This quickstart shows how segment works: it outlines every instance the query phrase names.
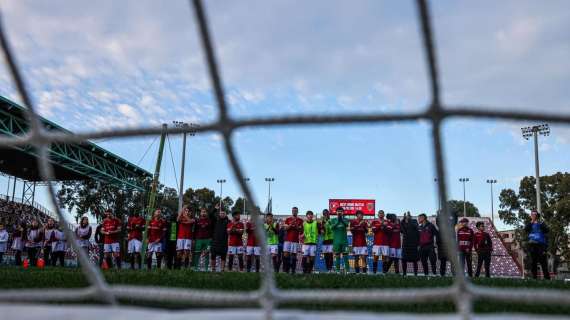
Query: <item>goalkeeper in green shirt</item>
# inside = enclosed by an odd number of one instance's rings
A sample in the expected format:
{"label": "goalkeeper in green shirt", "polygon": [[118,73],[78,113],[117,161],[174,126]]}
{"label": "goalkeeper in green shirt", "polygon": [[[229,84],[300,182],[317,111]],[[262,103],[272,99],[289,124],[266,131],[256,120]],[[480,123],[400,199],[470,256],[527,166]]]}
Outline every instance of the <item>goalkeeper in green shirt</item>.
{"label": "goalkeeper in green shirt", "polygon": [[323,238],[321,250],[324,256],[326,268],[329,273],[332,272],[334,262],[333,253],[333,234],[332,225],[328,222],[330,222],[330,214],[328,209],[325,209],[322,211],[323,217],[320,225],[322,229],[321,230],[322,238]]}
{"label": "goalkeeper in green shirt", "polygon": [[267,213],[265,217],[264,230],[266,231],[267,239],[268,251],[271,255],[275,274],[278,273],[280,265],[278,259],[278,248],[279,242],[278,238],[279,230],[279,224],[273,221],[273,217],[272,213]]}
{"label": "goalkeeper in green shirt", "polygon": [[337,217],[332,219],[328,222],[333,232],[333,250],[335,257],[335,267],[337,272],[340,272],[341,260],[343,261],[344,267],[344,271],[346,274],[349,270],[348,251],[348,244],[347,229],[349,222],[344,216],[344,210],[342,207],[338,207],[336,210]]}

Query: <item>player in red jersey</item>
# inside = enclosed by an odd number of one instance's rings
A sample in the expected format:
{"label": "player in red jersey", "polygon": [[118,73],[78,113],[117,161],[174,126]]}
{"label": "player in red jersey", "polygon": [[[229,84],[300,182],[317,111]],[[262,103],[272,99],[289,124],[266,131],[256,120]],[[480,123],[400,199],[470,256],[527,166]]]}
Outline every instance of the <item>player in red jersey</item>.
{"label": "player in red jersey", "polygon": [[214,224],[216,214],[218,214],[215,209],[209,214],[206,208],[201,208],[200,215],[195,224],[194,240],[194,253],[192,259],[193,267],[195,271],[199,271],[201,258],[204,258],[204,269],[205,271],[209,270],[210,257],[209,256]]}
{"label": "player in red jersey", "polygon": [[399,275],[400,260],[402,256],[401,243],[401,229],[400,222],[395,214],[393,215],[388,215],[391,227],[391,234],[389,237],[389,257],[385,271],[389,270],[393,262],[395,269],[395,273]]}
{"label": "player in red jersey", "polygon": [[243,253],[243,242],[244,224],[240,219],[240,211],[234,211],[232,214],[232,220],[227,226],[227,231],[229,236],[228,241],[228,256],[229,260],[228,269],[232,272],[234,261],[234,256],[237,255],[238,259],[239,269],[242,273],[244,268]]}
{"label": "player in red jersey", "polygon": [[154,252],[157,262],[157,268],[160,269],[162,261],[162,241],[167,229],[166,222],[162,217],[160,209],[156,209],[148,225],[148,242],[146,256],[147,268],[149,271],[152,267],[152,256]]}
{"label": "player in red jersey", "polygon": [[119,235],[121,231],[121,226],[122,224],[120,220],[114,216],[111,210],[106,210],[104,214],[105,217],[102,223],[101,233],[104,237],[104,255],[108,266],[112,268],[113,262],[113,256],[115,259],[116,265],[118,269],[121,269],[121,261],[120,252]]}
{"label": "player in red jersey", "polygon": [[469,277],[473,277],[472,266],[472,252],[474,241],[474,232],[470,229],[468,225],[469,221],[467,218],[462,218],[460,221],[460,225],[457,231],[457,238],[459,250],[459,256],[461,266],[463,271],[466,265]]}
{"label": "player in red jersey", "polygon": [[183,261],[185,268],[188,268],[190,261],[190,255],[192,248],[192,230],[194,226],[195,222],[193,215],[186,204],[178,215],[177,220],[178,224],[176,245],[177,257],[175,265],[176,268],[180,268]]}
{"label": "player in red jersey", "polygon": [[128,253],[130,257],[131,265],[131,269],[135,269],[135,262],[138,266],[138,270],[142,268],[142,259],[141,255],[142,245],[142,232],[144,231],[146,223],[145,219],[136,211],[132,216],[128,218],[127,224],[128,238]]}
{"label": "player in red jersey", "polygon": [[[373,253],[374,257],[373,264],[373,273],[377,274],[378,262],[381,258],[382,260],[383,270],[385,270],[385,266],[387,265],[389,254],[389,238],[392,232],[392,226],[390,222],[385,218],[384,210],[378,210],[378,219],[372,221],[371,225],[372,231],[374,234],[374,238]],[[388,270],[382,272],[384,273]]]}
{"label": "player in red jersey", "polygon": [[363,212],[359,210],[356,213],[356,218],[350,222],[350,230],[352,234],[352,244],[353,250],[355,272],[359,274],[362,266],[363,273],[367,274],[367,265],[368,249],[366,239],[366,235],[368,231],[368,224],[363,218]]}
{"label": "player in red jersey", "polygon": [[246,224],[245,229],[247,234],[246,255],[246,271],[250,273],[253,264],[253,260],[255,260],[255,268],[256,272],[260,272],[260,259],[261,249],[257,240],[255,232],[255,224],[251,216],[250,219]]}
{"label": "player in red jersey", "polygon": [[285,220],[283,224],[283,229],[286,231],[284,244],[283,247],[283,271],[287,274],[290,270],[292,274],[295,274],[297,262],[297,255],[299,251],[299,236],[302,232],[303,228],[303,220],[298,217],[298,208],[293,206],[292,211],[292,215]]}

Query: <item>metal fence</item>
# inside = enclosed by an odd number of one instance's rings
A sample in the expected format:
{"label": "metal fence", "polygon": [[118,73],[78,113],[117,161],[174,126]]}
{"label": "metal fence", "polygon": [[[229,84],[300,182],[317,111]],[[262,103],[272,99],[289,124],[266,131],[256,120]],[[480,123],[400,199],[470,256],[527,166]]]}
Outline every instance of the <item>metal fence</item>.
{"label": "metal fence", "polygon": [[[90,283],[89,287],[82,289],[8,290],[0,291],[0,302],[82,301],[86,299],[97,299],[110,304],[117,304],[117,300],[126,298],[147,301],[189,302],[203,306],[224,304],[230,306],[258,304],[264,309],[267,320],[273,317],[275,307],[282,303],[290,303],[310,301],[330,304],[355,301],[371,303],[425,302],[447,300],[453,301],[459,314],[466,319],[471,318],[473,301],[480,298],[515,303],[570,304],[570,295],[568,291],[539,289],[505,289],[477,286],[468,281],[463,273],[457,272],[452,286],[443,288],[343,290],[281,290],[276,288],[274,275],[270,268],[265,268],[261,288],[252,292],[230,292],[189,289],[115,285],[111,286],[107,284],[98,268],[89,262],[86,254],[76,246],[74,233],[64,223],[66,238],[78,253],[82,268]],[[549,115],[536,112],[508,111],[460,106],[446,108],[442,105],[435,43],[428,1],[416,0],[416,7],[429,78],[431,101],[425,111],[408,114],[390,113],[285,116],[269,118],[232,119],[229,115],[226,100],[207,18],[201,0],[190,0],[196,19],[210,79],[219,112],[217,121],[195,128],[168,128],[169,134],[216,132],[223,136],[223,144],[235,178],[247,199],[256,199],[245,182],[242,167],[236,156],[232,135],[236,130],[246,127],[264,127],[369,123],[408,122],[422,120],[430,122],[434,159],[438,181],[438,192],[443,208],[444,221],[448,215],[446,187],[446,175],[441,130],[442,123],[445,119],[461,117],[480,119],[527,120],[545,121],[561,124],[570,124],[570,115]],[[57,204],[53,187],[53,169],[48,160],[48,149],[53,142],[80,142],[91,139],[160,135],[162,129],[158,127],[136,128],[92,132],[80,134],[50,133],[42,127],[17,63],[6,36],[5,27],[0,20],[0,41],[11,75],[25,107],[31,130],[25,136],[14,138],[0,138],[1,147],[31,145],[37,148],[39,156],[39,168],[43,180],[48,181],[49,198],[60,220],[65,219]],[[444,224],[441,229],[448,252],[457,252],[452,237],[452,226]],[[270,264],[262,228],[257,228],[256,233],[261,242],[263,262],[266,266]],[[252,205],[250,211],[258,226],[263,225],[259,214]],[[457,255],[450,255],[451,263],[458,266]]]}

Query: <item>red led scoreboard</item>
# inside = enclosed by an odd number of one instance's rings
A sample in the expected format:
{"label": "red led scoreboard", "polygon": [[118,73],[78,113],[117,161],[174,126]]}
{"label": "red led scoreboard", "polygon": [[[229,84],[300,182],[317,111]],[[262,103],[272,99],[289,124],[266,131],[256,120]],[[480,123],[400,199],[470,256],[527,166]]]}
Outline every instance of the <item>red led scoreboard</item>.
{"label": "red led scoreboard", "polygon": [[343,208],[345,215],[355,215],[358,210],[362,211],[365,216],[375,216],[375,200],[369,199],[329,199],[329,209],[332,215],[336,210],[339,206]]}

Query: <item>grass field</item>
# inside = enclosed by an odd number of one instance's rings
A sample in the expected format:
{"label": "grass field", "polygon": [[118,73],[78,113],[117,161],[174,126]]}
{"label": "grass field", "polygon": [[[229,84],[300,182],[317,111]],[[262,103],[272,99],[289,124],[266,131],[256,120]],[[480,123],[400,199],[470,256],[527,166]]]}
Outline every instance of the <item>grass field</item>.
{"label": "grass field", "polygon": [[[238,291],[254,290],[259,287],[260,279],[258,274],[238,273],[200,273],[183,270],[139,271],[124,270],[120,271],[104,271],[107,281],[112,284],[146,285]],[[295,275],[277,274],[276,278],[278,287],[284,289],[348,288],[355,289],[380,288],[408,288],[448,286],[453,282],[451,278],[402,277],[397,275],[379,276],[321,274],[317,275]],[[87,281],[79,269],[34,269],[26,270],[19,268],[5,267],[0,269],[0,289],[31,288],[75,288],[87,286]],[[427,304],[408,303],[404,301],[400,304],[388,304],[380,302],[373,304],[355,303],[345,304],[334,304],[311,303],[310,301],[302,305],[281,305],[280,308],[299,308],[315,310],[331,310],[336,309],[387,312],[414,312],[419,313],[454,312],[454,305],[449,301],[439,301]],[[520,312],[570,315],[570,306],[556,306],[511,304],[480,300],[475,303],[474,310],[479,313],[494,312]],[[478,284],[487,286],[506,287],[516,289],[521,287],[534,288],[556,288],[570,291],[570,284],[559,281],[543,281],[512,279],[490,279],[480,278],[473,281]],[[191,305],[162,304],[150,306],[162,308],[179,308],[196,307]],[[127,304],[142,305],[136,301],[122,301]]]}

